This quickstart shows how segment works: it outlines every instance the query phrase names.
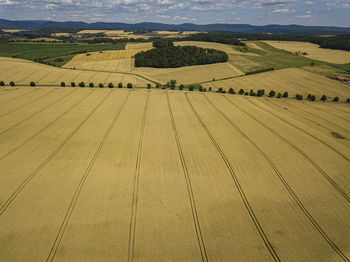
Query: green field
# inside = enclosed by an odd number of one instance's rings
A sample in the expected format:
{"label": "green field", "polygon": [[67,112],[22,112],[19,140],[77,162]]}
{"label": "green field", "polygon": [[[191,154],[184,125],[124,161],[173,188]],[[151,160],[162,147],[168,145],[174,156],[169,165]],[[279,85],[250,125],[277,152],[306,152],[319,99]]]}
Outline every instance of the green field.
{"label": "green field", "polygon": [[125,49],[125,43],[113,44],[97,44],[75,43],[58,43],[16,42],[11,43],[0,43],[0,56],[5,57],[14,57],[21,58],[33,61],[41,61],[45,63],[50,63],[57,66],[62,66],[78,53],[99,51],[110,50],[120,50]]}

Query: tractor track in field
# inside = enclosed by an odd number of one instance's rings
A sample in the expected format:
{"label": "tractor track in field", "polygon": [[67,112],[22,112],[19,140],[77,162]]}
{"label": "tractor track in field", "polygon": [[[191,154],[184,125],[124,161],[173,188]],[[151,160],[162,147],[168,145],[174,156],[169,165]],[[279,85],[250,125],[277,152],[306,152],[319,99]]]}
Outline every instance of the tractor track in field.
{"label": "tractor track in field", "polygon": [[166,92],[167,98],[168,107],[174,135],[176,142],[180,160],[181,162],[182,167],[184,176],[186,181],[187,190],[189,197],[192,214],[194,224],[196,232],[196,235],[201,254],[202,260],[203,262],[209,261],[207,254],[205,245],[202,233],[198,216],[196,204],[195,200],[192,186],[187,167],[182,149],[176,126],[172,109],[170,102],[169,94],[170,93]]}
{"label": "tractor track in field", "polygon": [[57,121],[72,110],[75,107],[93,93],[94,90],[79,100],[62,113],[52,121],[42,128],[37,132],[17,146],[9,151],[5,154],[1,156],[0,157],[0,162],[7,157],[19,149],[28,142],[34,138],[38,135],[43,132],[51,126]]}
{"label": "tractor track in field", "polygon": [[275,261],[281,261],[265,233],[252,208],[236,175],[228,159],[205,124],[192,104],[189,99],[187,93],[184,94],[188,103],[193,112],[205,131],[212,142],[214,146],[224,162],[235,184],[241,198],[255,226],[264,243],[270,254]]}
{"label": "tractor track in field", "polygon": [[[18,122],[14,125],[8,128],[3,131],[0,132],[0,136],[16,127],[28,120],[40,113],[47,109],[56,103],[60,101],[70,95],[74,92],[76,91],[74,90],[71,92],[70,92],[67,94],[54,101],[48,105],[40,109],[34,113]],[[56,91],[55,89],[54,91]],[[50,93],[52,93],[51,91]]]}
{"label": "tractor track in field", "polygon": [[[209,103],[211,104],[213,108],[223,116],[242,136],[246,138],[249,142],[259,153],[267,162],[272,169],[278,177],[288,192],[295,202],[299,207],[306,217],[307,217],[314,227],[320,234],[323,238],[339,256],[341,258],[345,261],[348,261],[348,258],[346,256],[329,237],[326,233],[313,217],[293,190],[273,162],[263,150],[248,136],[235,124],[232,121],[229,117],[222,112],[219,108],[215,106],[209,98],[205,95],[204,95]],[[236,105],[228,98],[224,96],[229,102],[239,110],[252,118],[252,119],[261,124],[266,128],[273,132],[276,135],[285,141],[290,144],[278,134],[269,128],[257,119],[249,114],[245,110],[241,109]]]}
{"label": "tractor track in field", "polygon": [[138,200],[139,184],[139,180],[141,167],[142,153],[145,125],[149,101],[150,91],[148,91],[143,114],[140,133],[138,146],[135,170],[134,177],[132,200],[131,212],[130,216],[129,227],[128,244],[127,261],[130,262],[134,261],[135,246],[136,238],[136,232],[137,212]]}
{"label": "tractor track in field", "polygon": [[274,113],[266,110],[257,105],[249,99],[247,99],[247,101],[255,106],[268,113],[274,116],[283,122],[287,124],[304,133],[313,138],[319,142],[333,151],[347,161],[350,162],[350,159],[338,150],[333,147],[325,142],[323,141],[319,138],[315,136],[301,128],[295,125],[290,123],[281,117]]}
{"label": "tractor track in field", "polygon": [[314,106],[310,104],[309,106],[311,106],[311,107],[326,113],[330,114],[343,120],[349,123],[350,123],[350,120],[342,117],[336,114],[337,113],[330,112],[320,108]]}
{"label": "tractor track in field", "polygon": [[[308,161],[311,165],[313,165],[318,172],[340,193],[348,203],[350,203],[350,199],[348,195],[335,183],[321,167],[317,164],[303,151],[289,141],[278,133],[272,129],[256,118],[246,111],[238,107],[229,99],[225,96],[225,97],[230,103],[241,111],[243,112],[262,125],[281,139],[295,150],[301,155],[302,155],[304,159]],[[254,105],[256,107],[268,113],[270,112],[268,112],[254,103],[248,99],[247,101]]]}
{"label": "tractor track in field", "polygon": [[107,93],[107,94],[89,113],[78,125],[62,143],[34,170],[28,176],[17,188],[0,208],[0,219],[2,215],[15,199],[17,196],[34,177],[38,174],[40,170],[48,164],[51,159],[55,157],[55,156],[64,146],[78,131],[88,120],[95,112],[105,101],[110,95],[113,92],[111,91]]}
{"label": "tractor track in field", "polygon": [[19,96],[13,97],[15,98],[10,99],[5,102],[0,104],[0,106],[2,106],[8,103],[18,99],[22,97],[32,93],[39,90],[40,89],[34,89],[30,91],[23,94]]}
{"label": "tractor track in field", "polygon": [[127,102],[131,92],[129,91],[120,107],[117,111],[113,119],[107,129],[98,147],[89,163],[89,164],[79,182],[78,186],[75,191],[72,199],[67,210],[64,218],[62,222],[53,244],[47,257],[46,262],[50,262],[54,260],[58,249],[62,240],[67,227],[73,212],[76,205],[85,182],[89,175],[105,143],[116,123]]}
{"label": "tractor track in field", "polygon": [[17,107],[1,115],[0,114],[0,118],[8,115],[20,109],[37,101],[47,96],[56,91],[58,90],[55,89],[53,90],[52,90],[36,98],[35,99],[23,104],[23,105]]}
{"label": "tractor track in field", "polygon": [[38,71],[37,69],[34,70],[29,72],[29,73],[19,80],[15,81],[19,83],[20,83],[26,79],[30,76]]}

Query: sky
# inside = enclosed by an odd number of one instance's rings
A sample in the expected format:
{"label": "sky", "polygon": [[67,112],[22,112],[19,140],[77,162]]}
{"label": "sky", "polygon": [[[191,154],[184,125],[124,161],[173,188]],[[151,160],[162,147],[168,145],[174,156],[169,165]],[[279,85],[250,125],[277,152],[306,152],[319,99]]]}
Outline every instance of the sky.
{"label": "sky", "polygon": [[335,26],[341,26],[350,27],[350,0],[215,0],[190,0],[186,1],[180,0],[90,0],[7,0],[0,0],[0,18],[12,20],[42,20],[65,21],[104,22],[123,22],[127,23],[150,22],[156,22],[172,24],[190,23],[203,24],[221,23],[262,25],[273,24],[289,24]]}

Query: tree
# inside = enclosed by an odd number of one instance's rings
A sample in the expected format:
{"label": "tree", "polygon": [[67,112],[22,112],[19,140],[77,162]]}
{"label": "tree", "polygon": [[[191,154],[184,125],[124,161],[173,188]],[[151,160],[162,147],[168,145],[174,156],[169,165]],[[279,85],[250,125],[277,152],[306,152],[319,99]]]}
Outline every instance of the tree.
{"label": "tree", "polygon": [[173,79],[171,81],[170,79],[170,84],[173,90],[176,86],[177,82],[177,81]]}
{"label": "tree", "polygon": [[122,88],[123,86],[123,85],[120,81],[118,84],[118,88]]}
{"label": "tree", "polygon": [[127,88],[131,89],[132,87],[133,89],[133,84],[132,83],[128,83],[127,86]]}
{"label": "tree", "polygon": [[310,65],[312,67],[316,64],[313,62],[311,62]]}
{"label": "tree", "polygon": [[75,82],[71,82],[71,87],[75,87],[76,86]]}
{"label": "tree", "polygon": [[5,85],[4,81],[0,81],[0,86],[5,86]]}
{"label": "tree", "polygon": [[161,88],[161,84],[160,83],[156,83],[156,88]]}
{"label": "tree", "polygon": [[205,88],[204,87],[203,92],[207,92],[207,89]]}
{"label": "tree", "polygon": [[198,88],[200,92],[203,92],[203,88],[200,84]]}
{"label": "tree", "polygon": [[315,101],[316,99],[315,95],[311,95],[309,99],[309,101]]}
{"label": "tree", "polygon": [[219,93],[223,93],[224,89],[223,91],[223,88],[219,87],[221,88],[218,88],[217,92]]}
{"label": "tree", "polygon": [[99,88],[103,88],[104,86],[101,82],[99,85]]}
{"label": "tree", "polygon": [[303,100],[303,95],[297,94],[295,98],[298,100]]}
{"label": "tree", "polygon": [[334,97],[333,102],[339,102],[339,97]]}
{"label": "tree", "polygon": [[262,96],[266,95],[265,94],[265,90],[264,89],[260,90],[262,91]]}
{"label": "tree", "polygon": [[284,92],[283,94],[283,98],[288,98],[288,92]]}
{"label": "tree", "polygon": [[170,40],[162,38],[160,38],[153,41],[153,47],[158,48],[163,48],[171,46],[174,46],[173,42],[170,41]]}
{"label": "tree", "polygon": [[247,96],[249,95],[249,92],[245,92],[244,95]]}
{"label": "tree", "polygon": [[274,97],[276,94],[277,93],[273,90],[271,90],[269,94],[269,97]]}
{"label": "tree", "polygon": [[66,83],[65,85],[65,82],[61,82],[61,87],[65,87]]}
{"label": "tree", "polygon": [[281,92],[280,94],[279,92],[277,95],[277,98],[281,98],[282,96]]}
{"label": "tree", "polygon": [[147,84],[147,89],[151,89],[151,84]]}
{"label": "tree", "polygon": [[30,85],[31,87],[35,87],[36,85],[36,83],[32,81],[31,80]]}
{"label": "tree", "polygon": [[109,83],[108,86],[108,88],[114,88],[114,87],[113,83]]}
{"label": "tree", "polygon": [[180,84],[179,89],[179,90],[183,90],[184,89],[184,85],[182,84]]}
{"label": "tree", "polygon": [[85,83],[83,81],[79,83],[80,88],[81,87],[85,87]]}
{"label": "tree", "polygon": [[347,98],[346,103],[350,103],[350,98]]}
{"label": "tree", "polygon": [[189,91],[194,91],[194,86],[192,85],[189,86]]}
{"label": "tree", "polygon": [[228,92],[228,93],[233,94],[235,94],[235,92],[233,88],[230,88]]}
{"label": "tree", "polygon": [[89,85],[90,88],[93,88],[94,87],[94,83],[90,82]]}
{"label": "tree", "polygon": [[10,84],[10,86],[15,86],[15,85],[14,81],[11,81]]}
{"label": "tree", "polygon": [[323,95],[320,100],[322,101],[326,101],[327,100],[327,96],[325,95]]}
{"label": "tree", "polygon": [[264,94],[261,93],[263,93],[262,90],[259,89],[257,92],[257,96],[260,97]]}
{"label": "tree", "polygon": [[208,90],[210,93],[212,91],[212,87],[209,87]]}
{"label": "tree", "polygon": [[242,95],[244,94],[244,90],[242,88],[239,90],[239,94]]}
{"label": "tree", "polygon": [[251,88],[249,95],[252,96],[256,96],[256,94]]}

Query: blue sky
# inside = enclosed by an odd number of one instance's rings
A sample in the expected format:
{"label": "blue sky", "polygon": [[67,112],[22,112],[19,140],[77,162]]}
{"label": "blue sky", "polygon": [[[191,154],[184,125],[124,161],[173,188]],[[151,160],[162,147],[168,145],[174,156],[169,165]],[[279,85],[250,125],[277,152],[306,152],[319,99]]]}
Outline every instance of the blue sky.
{"label": "blue sky", "polygon": [[325,25],[350,27],[350,0],[219,0],[215,1],[209,0],[190,0],[186,1],[180,0],[95,0],[90,1],[86,0],[0,0],[0,18],[14,20],[42,20],[95,22],[99,21],[135,23],[140,22],[159,22],[172,24],[189,23],[203,24],[216,23],[251,24],[255,25],[278,24]]}

